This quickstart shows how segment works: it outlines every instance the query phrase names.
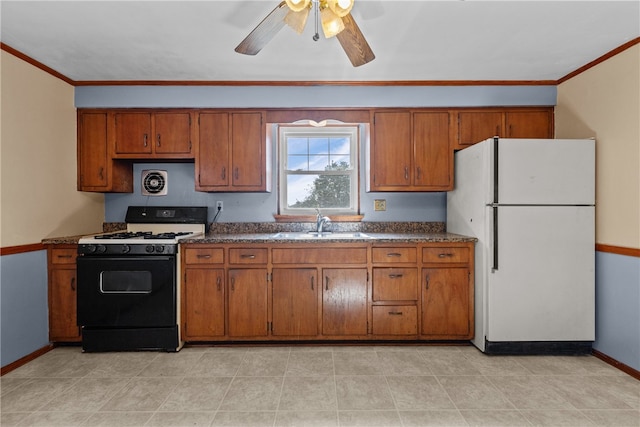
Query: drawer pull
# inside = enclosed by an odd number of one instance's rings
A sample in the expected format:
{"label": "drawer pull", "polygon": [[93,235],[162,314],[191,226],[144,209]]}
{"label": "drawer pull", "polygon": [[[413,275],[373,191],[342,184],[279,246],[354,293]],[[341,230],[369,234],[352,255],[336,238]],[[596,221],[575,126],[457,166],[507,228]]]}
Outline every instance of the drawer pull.
{"label": "drawer pull", "polygon": [[437,256],[440,258],[452,257],[455,255],[452,253],[441,253]]}
{"label": "drawer pull", "polygon": [[199,254],[198,253],[197,258],[202,259],[210,259],[211,257],[211,255],[209,254]]}
{"label": "drawer pull", "polygon": [[395,312],[391,311],[387,313],[390,315],[403,315],[403,312]]}
{"label": "drawer pull", "polygon": [[387,253],[387,257],[401,257],[401,254],[396,252],[390,252],[392,253]]}
{"label": "drawer pull", "polygon": [[403,274],[389,274],[389,276],[387,276],[391,279],[402,278],[403,276]]}
{"label": "drawer pull", "polygon": [[240,256],[242,257],[240,258],[245,259],[255,259],[255,255],[251,254],[244,254]]}
{"label": "drawer pull", "polygon": [[72,255],[68,254],[66,255],[57,255],[58,258],[62,258],[67,259],[72,258]]}

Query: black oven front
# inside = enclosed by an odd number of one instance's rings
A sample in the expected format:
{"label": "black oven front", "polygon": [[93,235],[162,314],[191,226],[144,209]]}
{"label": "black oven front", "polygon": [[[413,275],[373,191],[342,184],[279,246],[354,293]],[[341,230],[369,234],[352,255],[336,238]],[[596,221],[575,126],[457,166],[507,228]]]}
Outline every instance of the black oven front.
{"label": "black oven front", "polygon": [[[77,262],[77,313],[78,323],[82,328],[82,340],[83,350],[89,352],[105,351],[156,350],[177,351],[180,346],[177,318],[176,251],[169,250],[170,254],[132,255],[101,254],[81,246]],[[109,245],[109,252],[114,252]]]}

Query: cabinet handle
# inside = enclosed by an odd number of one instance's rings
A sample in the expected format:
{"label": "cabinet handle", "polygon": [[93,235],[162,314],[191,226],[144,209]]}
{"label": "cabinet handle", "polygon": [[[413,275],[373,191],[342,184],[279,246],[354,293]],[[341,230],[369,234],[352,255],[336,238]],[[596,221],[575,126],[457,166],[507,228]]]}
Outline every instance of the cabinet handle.
{"label": "cabinet handle", "polygon": [[231,291],[235,291],[235,279],[233,276],[231,279]]}
{"label": "cabinet handle", "polygon": [[405,180],[408,180],[409,178],[409,173],[408,166],[405,166],[404,170],[405,172]]}
{"label": "cabinet handle", "polygon": [[430,277],[431,276],[427,275],[426,274],[425,279],[426,287],[425,285],[426,290],[429,290],[430,281]]}
{"label": "cabinet handle", "polygon": [[143,146],[146,147],[148,146],[148,135],[145,133],[143,136]]}
{"label": "cabinet handle", "polygon": [[417,180],[420,180],[421,178],[421,168],[419,167],[417,167],[416,176]]}
{"label": "cabinet handle", "polygon": [[226,167],[224,167],[222,168],[221,179],[224,180],[226,179]]}
{"label": "cabinet handle", "polygon": [[255,255],[251,254],[242,254],[241,257],[243,259],[255,259]]}
{"label": "cabinet handle", "polygon": [[100,180],[104,180],[104,168],[102,167],[101,166],[98,173],[99,177]]}
{"label": "cabinet handle", "polygon": [[159,134],[157,134],[157,147],[161,147],[161,135]]}
{"label": "cabinet handle", "polygon": [[221,289],[221,277],[219,276],[218,275],[216,281],[217,287],[217,291],[220,291]]}
{"label": "cabinet handle", "polygon": [[501,136],[500,131],[501,128],[500,125],[497,125],[496,128],[496,136]]}
{"label": "cabinet handle", "polygon": [[72,291],[76,291],[75,281],[76,281],[75,277],[73,277],[72,279],[71,277],[70,286]]}
{"label": "cabinet handle", "polygon": [[328,276],[325,276],[325,290],[329,290],[329,280],[330,280]]}
{"label": "cabinet handle", "polygon": [[314,276],[311,276],[310,278],[311,286],[311,290],[314,290]]}
{"label": "cabinet handle", "polygon": [[398,278],[402,278],[403,276],[403,274],[389,274],[389,278],[394,279]]}
{"label": "cabinet handle", "polygon": [[392,253],[387,253],[387,257],[400,257],[401,255],[400,253],[390,252]]}
{"label": "cabinet handle", "polygon": [[452,257],[455,255],[452,253],[441,253],[437,256],[440,258]]}
{"label": "cabinet handle", "polygon": [[239,169],[237,166],[234,170],[234,177],[236,180],[239,179]]}
{"label": "cabinet handle", "polygon": [[403,315],[403,312],[393,312],[391,311],[387,313],[390,315]]}
{"label": "cabinet handle", "polygon": [[210,259],[211,257],[211,255],[209,254],[198,254],[197,257],[199,259]]}

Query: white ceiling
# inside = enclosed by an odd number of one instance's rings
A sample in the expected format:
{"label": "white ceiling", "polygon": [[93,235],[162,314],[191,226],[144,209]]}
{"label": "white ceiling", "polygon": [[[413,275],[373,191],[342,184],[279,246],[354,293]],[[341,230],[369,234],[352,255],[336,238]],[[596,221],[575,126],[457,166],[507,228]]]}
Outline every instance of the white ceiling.
{"label": "white ceiling", "polygon": [[233,50],[255,26],[278,4],[280,0],[239,1],[14,1],[1,0],[1,42],[76,81],[149,80],[196,81],[323,81],[484,80],[557,80],[640,35],[640,1],[436,1],[356,0],[352,14],[376,55],[376,60],[357,68],[353,68],[336,38],[313,41],[314,25],[309,20],[304,34],[299,35],[286,25],[256,57],[238,54]]}

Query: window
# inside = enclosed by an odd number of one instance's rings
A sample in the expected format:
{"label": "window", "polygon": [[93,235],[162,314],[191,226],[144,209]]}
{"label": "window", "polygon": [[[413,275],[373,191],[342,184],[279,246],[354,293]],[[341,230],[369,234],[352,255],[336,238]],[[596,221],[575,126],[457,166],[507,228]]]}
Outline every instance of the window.
{"label": "window", "polygon": [[280,215],[303,215],[316,214],[316,209],[320,209],[323,215],[340,214],[358,214],[358,126],[350,125],[328,125],[324,127],[302,126],[279,126],[279,201]]}

